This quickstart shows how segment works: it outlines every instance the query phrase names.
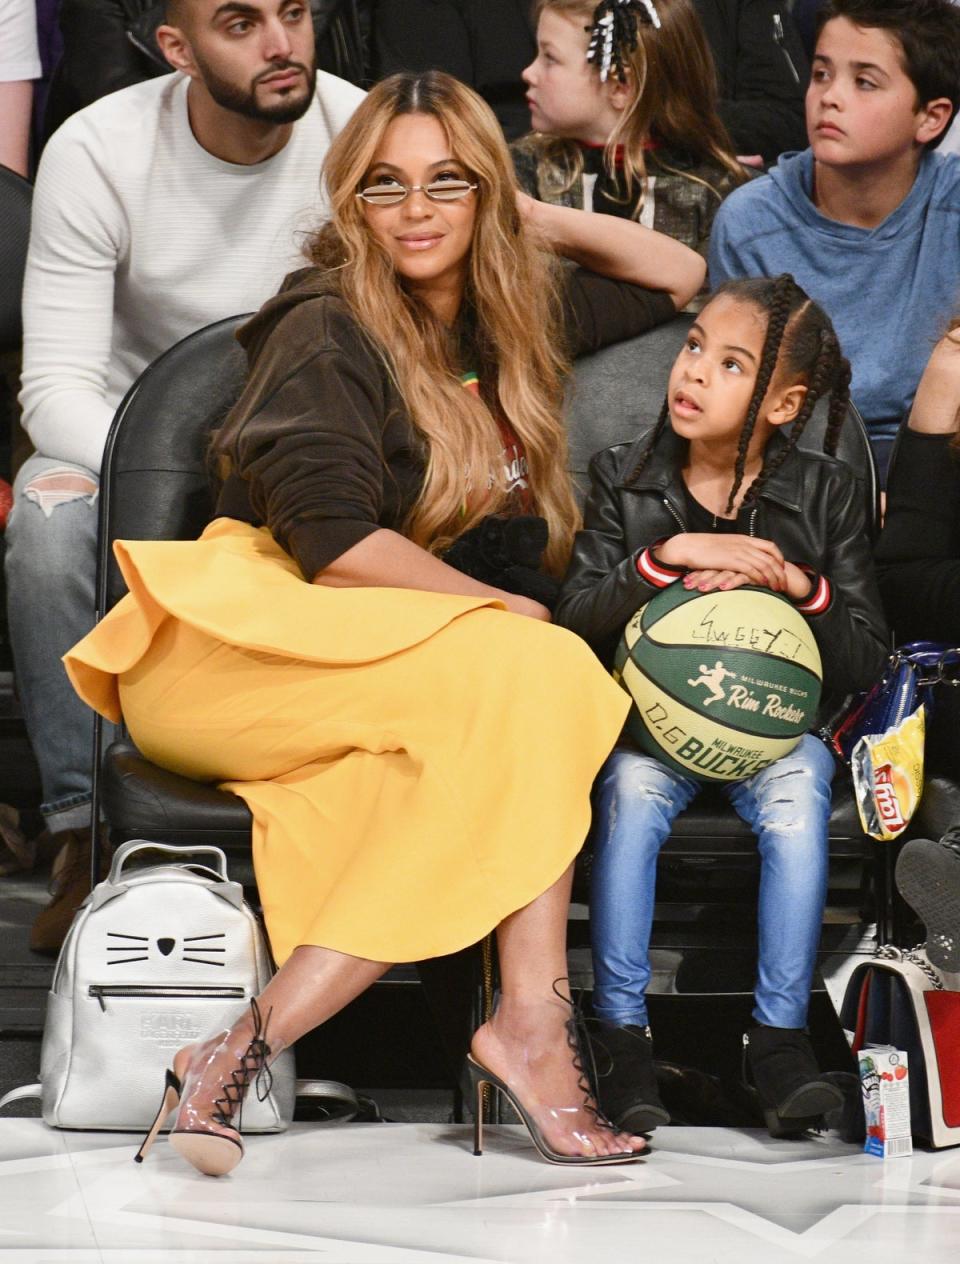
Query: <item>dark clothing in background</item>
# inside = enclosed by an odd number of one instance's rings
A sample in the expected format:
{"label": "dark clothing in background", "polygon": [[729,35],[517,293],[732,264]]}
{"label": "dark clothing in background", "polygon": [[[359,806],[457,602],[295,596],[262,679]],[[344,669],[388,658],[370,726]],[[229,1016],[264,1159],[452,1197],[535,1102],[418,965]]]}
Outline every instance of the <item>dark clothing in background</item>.
{"label": "dark clothing in background", "polygon": [[521,73],[536,55],[535,30],[530,15],[532,0],[374,0],[372,35],[373,75],[376,80],[400,71],[444,70],[474,88],[491,105],[509,141],[529,131],[529,115]]}
{"label": "dark clothing in background", "polygon": [[887,487],[887,510],[876,554],[880,591],[897,644],[922,638],[960,643],[960,460],[951,446],[953,435],[925,434],[904,428],[901,432]]}
{"label": "dark clothing in background", "polygon": [[[61,0],[59,20],[63,43],[63,56],[52,77],[43,126],[43,140],[47,139],[68,117],[105,95],[172,70],[156,43],[154,32],[165,20],[165,0]],[[362,86],[365,79],[364,25],[360,13],[367,5],[350,0],[310,0],[317,42],[317,67]]]}
{"label": "dark clothing in background", "polygon": [[812,58],[816,42],[817,15],[826,0],[795,0],[792,10],[792,17],[808,57]]}
{"label": "dark clothing in background", "polygon": [[809,79],[809,62],[784,0],[693,0],[715,59],[719,82],[719,112],[739,155],[761,154],[766,163],[772,163],[782,152],[804,149],[807,145],[803,100]]}
{"label": "dark clothing in background", "polygon": [[[924,638],[960,645],[960,454],[951,447],[955,436],[914,432],[905,426],[899,436],[887,488],[887,508],[876,556],[880,591],[897,645]],[[926,754],[929,770],[960,779],[960,689],[943,687],[935,691],[934,707],[927,726]]]}

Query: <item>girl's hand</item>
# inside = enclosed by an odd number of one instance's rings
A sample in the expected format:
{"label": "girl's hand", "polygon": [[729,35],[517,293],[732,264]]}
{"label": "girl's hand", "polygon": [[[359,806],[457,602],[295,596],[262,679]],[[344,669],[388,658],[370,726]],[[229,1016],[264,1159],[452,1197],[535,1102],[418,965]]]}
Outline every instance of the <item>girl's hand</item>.
{"label": "girl's hand", "polygon": [[790,600],[801,601],[812,595],[812,585],[810,575],[794,564],[788,562],[785,566],[787,585],[785,591]]}
{"label": "girl's hand", "polygon": [[[690,590],[696,589],[701,592],[721,591],[732,590],[754,582],[747,575],[730,570],[713,570],[702,569],[689,572],[682,581],[685,587]],[[784,594],[794,601],[801,601],[811,594],[811,580],[809,575],[794,564],[788,562],[784,564],[785,581]]]}
{"label": "girl's hand", "polygon": [[666,540],[656,551],[664,564],[687,567],[693,570],[716,571],[729,571],[745,576],[747,582],[770,588],[777,592],[784,591],[786,585],[785,564],[782,553],[772,541],[743,535],[715,535],[711,533],[681,533]]}
{"label": "girl's hand", "polygon": [[502,599],[509,612],[551,623],[552,618],[551,613],[547,607],[531,599],[515,594],[503,593]]}
{"label": "girl's hand", "polygon": [[721,591],[732,590],[751,583],[750,578],[744,574],[730,570],[706,570],[702,569],[689,572],[683,579],[684,587],[691,590],[697,588],[700,592]]}

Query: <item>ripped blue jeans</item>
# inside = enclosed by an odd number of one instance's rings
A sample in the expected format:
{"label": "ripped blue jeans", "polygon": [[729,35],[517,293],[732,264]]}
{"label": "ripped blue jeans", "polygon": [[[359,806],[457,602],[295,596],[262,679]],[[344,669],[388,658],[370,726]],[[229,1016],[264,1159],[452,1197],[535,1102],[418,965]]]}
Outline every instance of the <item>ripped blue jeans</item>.
{"label": "ripped blue jeans", "polygon": [[[753,1015],[763,1025],[799,1029],[805,1025],[827,886],[829,820],[834,759],[822,742],[808,733],[793,751],[745,781],[729,784],[724,793],[742,819],[756,832],[761,863],[758,920],[758,967]],[[596,787],[591,917],[594,978],[593,1006],[598,1016],[614,1025],[647,1025],[646,991],[650,978],[649,946],[654,910],[657,857],[676,816],[691,803],[702,784],[636,751],[617,747],[600,772]]]}
{"label": "ripped blue jeans", "polygon": [[94,715],[71,687],[60,657],[90,630],[94,622],[99,477],[84,467],[35,454],[24,463],[14,484],[14,501],[6,532],[6,573],[8,593],[8,617],[17,684],[29,736],[41,774],[44,820],[51,833],[89,825]]}

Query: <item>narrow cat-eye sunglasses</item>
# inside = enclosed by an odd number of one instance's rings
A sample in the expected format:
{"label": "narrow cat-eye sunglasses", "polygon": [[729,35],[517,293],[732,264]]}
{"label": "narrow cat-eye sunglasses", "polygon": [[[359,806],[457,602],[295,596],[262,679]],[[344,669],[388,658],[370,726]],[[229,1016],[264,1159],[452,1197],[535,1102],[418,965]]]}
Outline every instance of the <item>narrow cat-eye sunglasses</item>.
{"label": "narrow cat-eye sunglasses", "polygon": [[359,190],[356,196],[374,206],[390,206],[402,203],[411,193],[420,192],[434,202],[450,202],[463,199],[478,188],[478,184],[463,180],[444,180],[431,182],[425,185],[408,186],[397,181],[386,184],[378,184]]}

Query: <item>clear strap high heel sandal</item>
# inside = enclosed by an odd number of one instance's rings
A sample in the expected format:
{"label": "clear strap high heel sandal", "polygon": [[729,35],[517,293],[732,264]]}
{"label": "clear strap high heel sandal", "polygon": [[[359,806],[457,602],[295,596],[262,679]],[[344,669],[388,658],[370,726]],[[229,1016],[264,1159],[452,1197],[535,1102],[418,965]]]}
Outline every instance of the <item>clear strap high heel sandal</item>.
{"label": "clear strap high heel sandal", "polygon": [[[265,1039],[266,1031],[256,1000],[251,1000],[255,1032],[241,1052],[229,1048],[230,1031],[193,1049],[182,1076],[176,1073],[176,1064],[166,1071],[163,1095],[157,1114],[134,1159],[140,1164],[145,1159],[170,1111],[179,1107],[178,1117],[169,1139],[172,1147],[202,1174],[214,1176],[227,1175],[243,1158],[243,1144],[240,1131],[243,1099],[251,1083],[256,1083],[257,1098],[264,1101],[272,1086],[268,1062],[272,1052]],[[192,1100],[203,1093],[205,1076],[212,1093],[206,1105],[201,1107]],[[235,1111],[239,1113],[237,1127],[232,1123]],[[211,1096],[217,1089],[221,1090],[217,1097]],[[187,1115],[186,1126],[180,1119]]]}
{"label": "clear strap high heel sandal", "polygon": [[[474,1098],[474,1154],[479,1157],[482,1153],[484,1101],[484,1088],[489,1085],[492,1091],[503,1095],[510,1103],[526,1127],[537,1150],[546,1161],[558,1165],[582,1166],[623,1164],[635,1162],[645,1157],[645,1151],[630,1149],[607,1155],[565,1154],[557,1151],[549,1144],[539,1123],[519,1099],[515,1091],[498,1076],[480,1063],[472,1054],[467,1054],[466,1068]],[[576,1110],[586,1109],[602,1128],[613,1133],[617,1130],[606,1120],[593,1103],[593,1095],[583,1064],[580,1036],[576,1017],[566,1023],[568,1041],[573,1057],[573,1066],[580,1076],[580,1086],[584,1093],[583,1103]],[[564,1108],[553,1108],[552,1113],[560,1115]]]}
{"label": "clear strap high heel sandal", "polygon": [[558,1165],[606,1165],[630,1163],[645,1157],[644,1152],[631,1150],[619,1154],[601,1155],[566,1155],[554,1150],[548,1143],[541,1128],[507,1084],[468,1055],[467,1060],[467,1070],[475,1096],[474,1107],[474,1155],[482,1156],[484,1088],[488,1084],[493,1091],[503,1094],[523,1121],[537,1150],[547,1162]]}

